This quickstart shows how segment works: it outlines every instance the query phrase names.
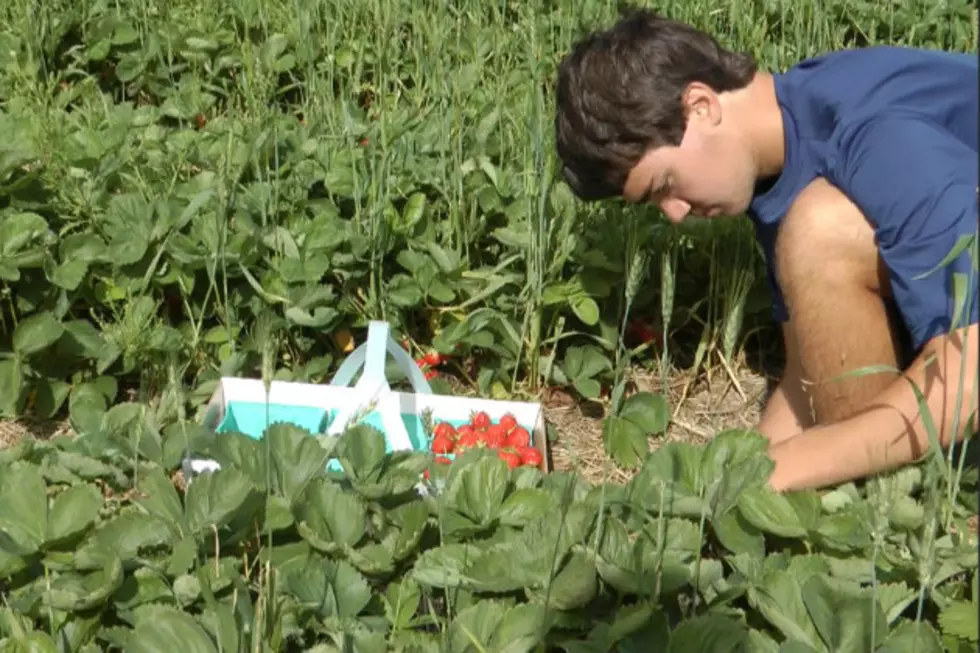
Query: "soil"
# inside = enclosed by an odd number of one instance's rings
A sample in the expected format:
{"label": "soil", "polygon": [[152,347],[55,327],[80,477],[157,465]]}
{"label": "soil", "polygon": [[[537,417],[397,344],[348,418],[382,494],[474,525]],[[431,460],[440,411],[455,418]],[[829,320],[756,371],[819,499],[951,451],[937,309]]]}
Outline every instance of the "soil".
{"label": "soil", "polygon": [[[684,441],[700,444],[707,443],[713,435],[725,429],[754,427],[758,422],[773,378],[744,364],[729,371],[720,368],[698,378],[683,371],[671,374],[665,394],[672,414],[666,433],[648,439],[651,451],[670,441]],[[601,427],[607,410],[605,403],[582,403],[563,393],[554,393],[545,401],[544,408],[547,422],[554,427],[557,437],[551,446],[554,467],[559,470],[575,470],[591,482],[611,481],[618,482],[628,481],[633,472],[614,465],[605,454]],[[647,371],[634,370],[630,384],[634,391],[665,392],[659,376]]]}

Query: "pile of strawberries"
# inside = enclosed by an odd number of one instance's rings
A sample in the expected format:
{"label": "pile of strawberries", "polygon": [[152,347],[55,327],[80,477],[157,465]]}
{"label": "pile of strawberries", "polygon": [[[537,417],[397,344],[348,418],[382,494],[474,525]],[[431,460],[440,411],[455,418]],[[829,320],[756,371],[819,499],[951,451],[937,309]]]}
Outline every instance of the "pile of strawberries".
{"label": "pile of strawberries", "polygon": [[542,463],[542,454],[531,442],[530,434],[525,428],[519,425],[513,415],[505,415],[495,424],[487,413],[481,411],[473,414],[469,422],[457,428],[447,422],[437,422],[434,426],[431,447],[438,463],[448,464],[452,461],[446,455],[453,454],[460,454],[469,449],[476,448],[485,448],[496,450],[500,458],[512,469],[523,465],[537,467]]}

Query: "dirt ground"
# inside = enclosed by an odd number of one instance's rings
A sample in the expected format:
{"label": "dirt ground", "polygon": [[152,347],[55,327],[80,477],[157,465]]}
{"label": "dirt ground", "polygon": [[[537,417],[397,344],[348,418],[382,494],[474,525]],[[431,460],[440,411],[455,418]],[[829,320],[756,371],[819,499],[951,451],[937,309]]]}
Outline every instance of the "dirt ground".
{"label": "dirt ground", "polygon": [[[741,364],[729,372],[720,368],[698,378],[682,371],[670,376],[666,398],[671,410],[671,421],[665,434],[649,438],[651,451],[669,441],[686,441],[700,444],[708,442],[714,434],[729,428],[752,428],[757,423],[767,396],[767,376]],[[552,458],[556,469],[577,471],[591,482],[607,481],[626,482],[631,476],[631,472],[616,466],[606,459],[602,436],[602,422],[605,415],[605,406],[598,404],[580,404],[565,394],[548,398],[544,407],[547,422],[555,428],[559,438],[552,445]],[[636,391],[663,392],[660,378],[646,371],[634,371],[632,381]]]}

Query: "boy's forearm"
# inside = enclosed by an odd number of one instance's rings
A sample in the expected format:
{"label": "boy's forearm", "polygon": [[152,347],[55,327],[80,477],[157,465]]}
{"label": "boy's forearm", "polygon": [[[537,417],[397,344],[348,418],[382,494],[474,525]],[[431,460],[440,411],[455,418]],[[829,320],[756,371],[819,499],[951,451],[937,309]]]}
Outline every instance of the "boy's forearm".
{"label": "boy's forearm", "polygon": [[759,422],[757,429],[774,444],[781,442],[794,436],[813,425],[811,413],[807,408],[807,400],[798,379],[795,374],[790,373],[783,377],[767,402]]}

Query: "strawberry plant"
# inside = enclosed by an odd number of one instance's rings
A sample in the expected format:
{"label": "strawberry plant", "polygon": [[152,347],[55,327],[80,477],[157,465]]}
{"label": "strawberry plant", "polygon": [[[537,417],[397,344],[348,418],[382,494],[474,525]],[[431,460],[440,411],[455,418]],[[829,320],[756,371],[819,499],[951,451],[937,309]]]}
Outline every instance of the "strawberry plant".
{"label": "strawberry plant", "polygon": [[[841,488],[776,496],[764,489],[769,465],[757,436],[725,431],[705,447],[670,441],[651,453],[650,438],[664,434],[672,409],[658,392],[627,393],[629,366],[654,363],[665,373],[680,359],[698,367],[736,356],[748,333],[773,333],[761,259],[746,221],[668,227],[654,208],[579,205],[559,178],[551,140],[554,66],[578,33],[613,18],[612,3],[355,0],[288,4],[277,0],[101,2],[11,0],[0,6],[0,417],[67,418],[78,437],[20,441],[0,452],[0,651],[288,652],[750,651],[764,653],[890,653],[976,650],[975,469],[940,475],[941,462]],[[609,460],[636,473],[627,484],[590,484],[569,470],[541,474],[525,425],[473,415],[469,425],[434,425],[429,452],[386,454],[380,435],[364,425],[323,442],[294,427],[272,425],[260,442],[233,433],[214,440],[194,422],[221,375],[327,381],[373,319],[387,320],[437,391],[460,390],[500,399],[558,386],[583,399],[610,400],[602,435]],[[771,70],[833,48],[895,42],[976,52],[976,8],[962,0],[889,4],[830,0],[817,7],[735,1],[722,10],[695,2],[666,2],[661,10],[713,32]],[[188,449],[219,460],[222,470],[187,482],[177,471]]]}
{"label": "strawberry plant", "polygon": [[[929,503],[928,478],[916,468],[858,487],[851,485],[826,493],[773,494],[764,485],[771,467],[761,436],[737,431],[722,433],[706,448],[672,442],[652,454],[629,484],[593,485],[566,471],[543,474],[532,466],[511,466],[492,449],[475,445],[441,466],[432,452],[386,453],[382,433],[361,424],[323,443],[294,425],[272,424],[259,441],[233,432],[212,438],[191,423],[175,423],[163,433],[138,404],[125,404],[99,428],[72,439],[22,442],[0,454],[0,583],[5,599],[0,611],[0,650],[141,651],[334,651],[603,651],[652,650],[687,651],[943,652],[943,642],[967,641],[976,634],[963,624],[966,604],[976,600],[976,538],[965,531],[943,533]],[[179,482],[173,477],[186,446],[217,460],[222,469]],[[330,459],[342,461],[343,472],[327,471]],[[445,422],[434,437],[450,436]]]}

